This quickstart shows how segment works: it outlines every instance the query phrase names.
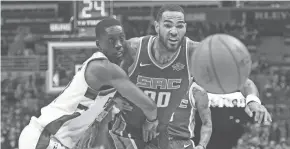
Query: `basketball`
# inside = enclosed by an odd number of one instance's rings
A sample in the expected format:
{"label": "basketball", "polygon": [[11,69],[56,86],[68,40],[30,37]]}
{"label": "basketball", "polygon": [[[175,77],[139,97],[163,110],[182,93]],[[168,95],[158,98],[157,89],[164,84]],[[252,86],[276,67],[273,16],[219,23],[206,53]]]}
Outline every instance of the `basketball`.
{"label": "basketball", "polygon": [[249,76],[251,69],[252,62],[251,57],[245,45],[240,41],[234,37],[229,35],[223,34],[216,34],[208,37],[203,40],[196,49],[191,58],[191,72],[197,84],[203,87],[207,92],[217,94],[226,94],[235,92],[239,90],[243,85]]}

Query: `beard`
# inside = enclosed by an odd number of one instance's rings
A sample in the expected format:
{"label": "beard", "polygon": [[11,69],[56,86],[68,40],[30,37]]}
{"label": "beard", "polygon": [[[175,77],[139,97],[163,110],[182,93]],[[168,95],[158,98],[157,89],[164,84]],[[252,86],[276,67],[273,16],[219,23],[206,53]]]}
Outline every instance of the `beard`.
{"label": "beard", "polygon": [[167,51],[172,52],[176,52],[179,48],[184,38],[183,36],[180,41],[179,41],[175,44],[174,45],[172,44],[170,45],[169,41],[168,43],[168,39],[165,39],[167,38],[160,35],[157,36],[162,40],[160,40],[161,44],[165,47]]}

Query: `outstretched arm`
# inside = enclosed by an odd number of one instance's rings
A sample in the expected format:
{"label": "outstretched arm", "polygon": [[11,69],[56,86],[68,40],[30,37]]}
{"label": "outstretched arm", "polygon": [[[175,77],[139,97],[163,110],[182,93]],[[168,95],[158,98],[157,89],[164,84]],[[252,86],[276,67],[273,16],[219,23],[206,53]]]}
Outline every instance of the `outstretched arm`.
{"label": "outstretched arm", "polygon": [[257,88],[253,81],[252,81],[249,79],[248,78],[244,85],[240,90],[242,94],[246,97],[246,105],[245,112],[252,118],[255,112],[255,115],[254,120],[259,123],[260,123],[263,121],[264,124],[269,124],[272,120],[271,116],[267,110],[262,104],[261,106],[261,102],[259,98],[259,93]]}
{"label": "outstretched arm", "polygon": [[140,107],[146,116],[148,120],[155,120],[157,117],[157,107],[153,100],[151,99],[147,96],[136,86],[129,80],[129,78],[123,69],[107,60],[96,60],[91,62],[90,62],[87,67],[85,75],[87,83],[96,90],[100,88],[101,85],[108,85],[112,86],[117,89],[117,90],[122,96],[126,98],[137,106]]}
{"label": "outstretched arm", "polygon": [[196,147],[200,146],[205,149],[208,144],[211,137],[212,131],[212,124],[211,113],[209,105],[209,101],[207,93],[204,89],[195,83],[193,83],[191,87],[192,95],[196,102],[196,107],[197,109],[202,122],[202,124],[200,134],[200,139],[199,143]]}
{"label": "outstretched arm", "polygon": [[254,98],[250,98],[251,100],[248,99],[248,101],[246,101],[246,105],[247,104],[251,102],[256,102],[260,104],[261,104],[261,102],[259,98],[259,93],[257,88],[253,81],[249,79],[247,79],[247,80],[241,89],[242,90],[240,90],[244,97],[251,96]]}
{"label": "outstretched arm", "polygon": [[[246,105],[245,112],[251,117],[253,116],[253,112],[255,112],[255,121],[259,122],[260,124],[263,119],[264,119],[264,123],[266,124],[272,121],[271,118],[271,117],[266,108],[262,105],[261,106],[261,102],[259,98],[259,93],[255,84],[249,79],[247,79],[247,80],[241,89],[240,89],[242,94],[246,97]],[[187,54],[191,55],[188,57],[191,58],[191,56],[195,50],[199,43],[200,42],[191,41],[193,40],[188,39],[188,49],[189,53]],[[192,69],[192,66],[189,67]],[[191,64],[190,62],[189,65]],[[191,59],[190,60],[191,62]]]}

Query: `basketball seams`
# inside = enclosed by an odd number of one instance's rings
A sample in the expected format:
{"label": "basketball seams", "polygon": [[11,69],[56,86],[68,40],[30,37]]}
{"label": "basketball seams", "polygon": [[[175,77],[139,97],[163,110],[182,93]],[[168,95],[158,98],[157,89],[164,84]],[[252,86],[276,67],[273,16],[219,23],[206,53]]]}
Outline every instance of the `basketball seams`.
{"label": "basketball seams", "polygon": [[215,36],[212,35],[211,39],[209,41],[209,51],[210,61],[212,68],[214,74],[216,79],[217,84],[223,92],[224,93],[226,93],[225,89],[223,88],[220,82],[220,80],[217,74],[215,66],[213,60],[212,51],[212,47],[213,37]]}
{"label": "basketball seams", "polygon": [[226,47],[225,49],[230,53],[235,63],[237,69],[238,75],[238,85],[237,83],[238,87],[236,88],[240,88],[241,82],[241,73],[239,68],[240,68],[238,64],[237,60],[235,56],[231,50],[231,49],[222,38],[218,37],[218,39],[221,43],[222,44]]}

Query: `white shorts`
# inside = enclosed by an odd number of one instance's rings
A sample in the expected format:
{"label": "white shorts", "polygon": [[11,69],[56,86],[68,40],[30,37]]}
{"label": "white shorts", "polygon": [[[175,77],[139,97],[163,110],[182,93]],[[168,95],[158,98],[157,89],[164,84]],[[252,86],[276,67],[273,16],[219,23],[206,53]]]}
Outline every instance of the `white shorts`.
{"label": "white shorts", "polygon": [[[36,146],[43,146],[42,149],[64,149],[68,149],[68,148],[64,146],[55,139],[53,138],[49,138],[49,141],[41,139],[40,137],[42,132],[42,128],[36,124],[34,122],[30,121],[29,125],[26,126],[21,133],[19,139],[19,149],[37,149]],[[44,148],[44,146],[46,146],[48,147]]]}

